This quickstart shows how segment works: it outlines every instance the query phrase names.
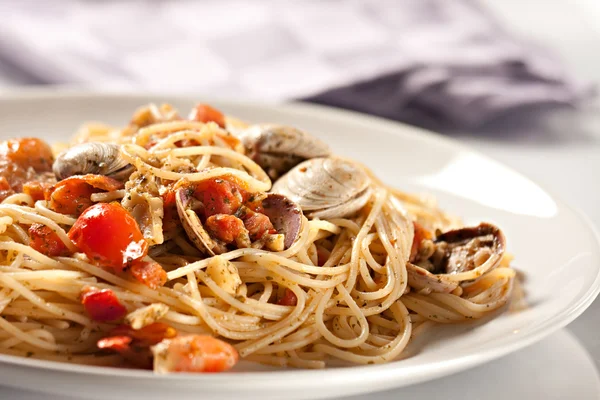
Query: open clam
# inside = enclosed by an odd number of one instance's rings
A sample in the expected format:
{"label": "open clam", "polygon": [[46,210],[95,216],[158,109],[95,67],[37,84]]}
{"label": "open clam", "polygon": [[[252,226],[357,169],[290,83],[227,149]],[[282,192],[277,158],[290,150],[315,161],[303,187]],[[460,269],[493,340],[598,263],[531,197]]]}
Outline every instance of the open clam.
{"label": "open clam", "polygon": [[268,216],[271,222],[278,233],[284,234],[284,248],[287,249],[292,245],[298,236],[301,230],[302,220],[302,212],[299,206],[283,195],[270,193],[262,202],[263,213]]}
{"label": "open clam", "polygon": [[227,248],[223,245],[212,239],[208,233],[204,228],[198,215],[195,210],[198,201],[193,196],[193,191],[186,188],[181,188],[176,193],[176,203],[178,214],[187,235],[197,249],[212,256],[216,254],[220,254],[226,252]]}
{"label": "open clam", "polygon": [[368,175],[362,167],[355,163],[338,157],[329,157],[325,158],[316,158],[302,162],[292,169],[273,184],[272,192],[282,194],[300,206],[300,207],[308,217],[326,219],[344,217],[354,214],[366,204],[372,195],[371,181]]}
{"label": "open clam", "polygon": [[476,278],[497,267],[500,263],[504,254],[506,243],[504,234],[497,226],[487,223],[482,223],[477,226],[452,230],[438,235],[433,241],[423,240],[418,256],[413,263],[407,263],[409,285],[418,290],[426,288],[436,292],[449,292],[455,289],[460,281],[471,280]]}
{"label": "open clam", "polygon": [[74,175],[81,175],[92,174],[108,176],[118,180],[125,180],[130,176],[134,169],[122,156],[120,150],[120,146],[115,144],[98,142],[86,142],[69,148],[60,154],[53,163],[53,171],[59,181]]}
{"label": "open clam", "polygon": [[[302,213],[298,206],[283,196],[275,194],[268,194],[262,201],[263,212],[269,219],[277,233],[266,238],[262,238],[262,243],[266,248],[277,251],[289,248],[297,238],[300,232],[302,223]],[[200,203],[194,196],[194,191],[187,188],[181,188],[176,193],[176,203],[178,214],[187,235],[197,249],[208,255],[222,254],[228,251],[227,245],[221,241],[212,237],[204,227],[196,209],[202,208]],[[242,225],[242,232],[235,240],[236,247],[241,248],[253,246],[249,238],[248,233]],[[275,236],[283,237],[277,246]],[[248,210],[244,205],[239,208]]]}
{"label": "open clam", "polygon": [[437,270],[441,270],[447,274],[458,274],[470,271],[477,270],[480,275],[498,266],[503,256],[506,245],[506,240],[504,234],[497,226],[487,223],[482,223],[475,227],[468,227],[449,231],[437,236],[435,243],[438,251],[443,250],[445,256],[434,266]]}
{"label": "open clam", "polygon": [[272,179],[276,179],[304,160],[319,157],[326,157],[331,153],[328,145],[315,137],[295,128],[282,125],[262,124],[251,126],[235,133],[247,149],[248,155],[267,172]]}

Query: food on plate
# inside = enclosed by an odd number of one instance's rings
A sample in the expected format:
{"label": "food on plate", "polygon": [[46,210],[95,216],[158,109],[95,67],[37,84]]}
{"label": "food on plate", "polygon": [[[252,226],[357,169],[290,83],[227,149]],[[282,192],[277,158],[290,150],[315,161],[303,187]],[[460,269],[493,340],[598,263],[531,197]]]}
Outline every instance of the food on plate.
{"label": "food on plate", "polygon": [[69,144],[52,147],[39,138],[14,138],[0,144],[0,353],[76,363],[153,369],[158,373],[228,371],[241,359],[279,366],[322,368],[337,360],[352,364],[376,364],[399,359],[411,338],[440,323],[457,323],[490,315],[508,302],[515,278],[502,229],[489,222],[464,227],[459,219],[440,210],[431,198],[406,193],[385,185],[363,164],[340,156],[319,138],[294,127],[273,123],[252,125],[236,120],[209,105],[198,104],[186,118],[169,105],[149,105],[137,109],[128,125],[119,128],[98,124],[84,125]]}

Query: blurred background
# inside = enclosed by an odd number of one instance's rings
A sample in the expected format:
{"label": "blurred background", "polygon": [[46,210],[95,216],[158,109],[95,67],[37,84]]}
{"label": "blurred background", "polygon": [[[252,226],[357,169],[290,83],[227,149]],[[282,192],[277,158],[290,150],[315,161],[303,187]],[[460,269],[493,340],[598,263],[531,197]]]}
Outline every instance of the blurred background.
{"label": "blurred background", "polygon": [[[347,108],[421,126],[455,138],[528,175],[586,213],[595,225],[600,228],[600,103],[596,94],[600,79],[600,0],[290,0],[202,1],[0,0],[0,92],[9,93],[39,89],[82,89],[100,91],[142,91],[197,94],[198,98],[211,97],[268,101],[301,100]],[[598,368],[600,364],[600,338],[596,330],[600,309],[598,300],[585,314],[568,327]]]}
{"label": "blurred background", "polygon": [[[503,117],[517,113],[530,116],[549,109],[577,107],[591,98],[596,89],[590,79],[574,68],[560,50],[573,51],[564,35],[574,35],[576,31],[557,33],[555,22],[547,18],[562,11],[557,4],[570,9],[567,1],[397,0],[288,0],[280,1],[258,0],[233,1],[225,0],[188,1],[130,0],[117,1],[85,0],[3,0],[2,7],[3,22],[0,26],[0,84],[10,87],[17,85],[56,85],[91,88],[97,90],[144,90],[266,100],[301,99],[348,108],[420,125],[445,129],[482,127]],[[578,11],[592,28],[596,27],[592,12],[599,12],[594,0],[579,0]],[[547,31],[535,32],[532,26],[535,21]],[[551,48],[560,41],[565,45],[562,49]],[[508,3],[519,6],[521,12],[515,12]]]}

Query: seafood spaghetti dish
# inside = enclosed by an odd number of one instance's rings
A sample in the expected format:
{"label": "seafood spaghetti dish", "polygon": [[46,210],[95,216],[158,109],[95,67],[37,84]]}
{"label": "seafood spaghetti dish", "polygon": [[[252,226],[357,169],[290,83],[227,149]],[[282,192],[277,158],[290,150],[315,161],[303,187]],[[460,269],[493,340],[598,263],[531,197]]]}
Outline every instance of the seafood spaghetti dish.
{"label": "seafood spaghetti dish", "polygon": [[158,373],[228,371],[240,360],[285,367],[322,368],[332,365],[385,363],[407,357],[406,347],[414,337],[441,324],[451,324],[489,316],[508,302],[516,280],[502,229],[488,222],[464,227],[459,219],[440,210],[430,197],[409,194],[385,185],[361,163],[336,155],[329,146],[308,132],[280,124],[248,124],[201,103],[185,116],[169,105],[149,105],[136,109],[130,122],[122,128],[92,122],[79,129],[69,144],[50,144],[30,136],[0,142],[0,354],[83,364],[151,369]]}

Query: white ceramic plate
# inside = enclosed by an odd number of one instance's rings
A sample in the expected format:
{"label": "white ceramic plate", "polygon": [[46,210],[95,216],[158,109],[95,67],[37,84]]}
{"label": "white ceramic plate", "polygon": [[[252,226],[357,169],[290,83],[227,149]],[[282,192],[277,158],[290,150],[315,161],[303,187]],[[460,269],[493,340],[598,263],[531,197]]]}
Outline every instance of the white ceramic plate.
{"label": "white ceramic plate", "polygon": [[[407,190],[432,192],[445,209],[462,216],[467,224],[485,220],[497,223],[507,234],[509,250],[516,255],[515,266],[525,273],[528,308],[522,311],[505,313],[484,324],[440,327],[410,358],[384,365],[328,369],[323,371],[290,370],[268,371],[261,367],[245,364],[242,371],[228,374],[154,376],[152,372],[69,365],[0,355],[0,384],[47,391],[57,394],[85,393],[90,398],[162,399],[167,398],[278,399],[326,398],[377,391],[433,379],[480,364],[531,344],[572,321],[592,302],[600,289],[600,248],[597,235],[583,217],[529,180],[501,164],[443,137],[403,125],[353,113],[306,105],[273,105],[212,101],[214,105],[228,113],[250,121],[268,121],[286,123],[307,130],[328,142],[337,153],[358,159],[368,165],[388,183]],[[0,138],[25,135],[41,137],[51,141],[66,140],[80,123],[87,120],[99,120],[117,124],[124,124],[138,105],[150,102],[168,102],[186,111],[199,99],[192,97],[31,93],[0,97]]]}

